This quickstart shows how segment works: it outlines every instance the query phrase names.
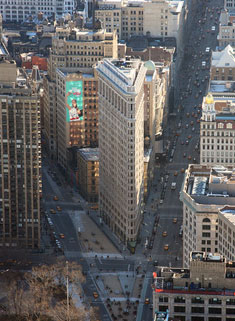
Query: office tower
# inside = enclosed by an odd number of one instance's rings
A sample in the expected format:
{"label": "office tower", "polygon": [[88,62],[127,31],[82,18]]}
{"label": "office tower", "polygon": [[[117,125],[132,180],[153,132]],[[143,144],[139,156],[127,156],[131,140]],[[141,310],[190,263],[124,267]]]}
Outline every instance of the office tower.
{"label": "office tower", "polygon": [[104,221],[116,236],[125,243],[135,242],[137,238],[142,216],[142,212],[144,169],[144,85],[146,69],[140,60],[126,60],[104,59],[104,61],[99,63],[97,68],[99,81],[99,138],[100,160],[100,186],[99,197],[100,213]]}
{"label": "office tower", "polygon": [[41,184],[41,148],[40,125],[40,111],[39,98],[37,94],[33,94],[28,78],[24,70],[17,68],[15,62],[2,58],[0,65],[0,247],[19,247],[38,248],[40,245],[40,206]]}
{"label": "office tower", "polygon": [[74,12],[75,6],[74,0],[48,0],[47,2],[34,0],[30,0],[26,1],[20,0],[17,1],[13,0],[0,0],[0,14],[2,14],[4,21],[14,21],[18,22],[27,20],[29,17],[36,18],[39,13],[43,13],[45,16],[50,17],[54,15],[57,17],[59,17],[66,13],[72,14]]}

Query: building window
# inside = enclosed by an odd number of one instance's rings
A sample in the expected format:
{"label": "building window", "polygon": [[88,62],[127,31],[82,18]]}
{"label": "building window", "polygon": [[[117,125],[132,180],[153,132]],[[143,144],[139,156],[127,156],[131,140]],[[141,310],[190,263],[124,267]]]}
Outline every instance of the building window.
{"label": "building window", "polygon": [[204,313],[204,307],[192,307],[191,310],[192,313]]}
{"label": "building window", "polygon": [[204,304],[204,299],[203,299],[200,297],[195,297],[191,299],[191,303],[194,304],[198,303],[203,304]]}
{"label": "building window", "polygon": [[168,302],[168,297],[159,297],[159,302]]}
{"label": "building window", "polygon": [[221,314],[221,308],[213,308],[215,307],[207,309],[209,310],[209,312],[208,310],[209,314]]}
{"label": "building window", "polygon": [[174,312],[185,312],[185,306],[174,306]]}
{"label": "building window", "polygon": [[202,237],[210,237],[211,234],[209,233],[203,232],[202,235]]}
{"label": "building window", "polygon": [[174,303],[185,303],[185,298],[183,297],[178,296],[174,298]]}
{"label": "building window", "polygon": [[[235,299],[227,299],[226,301],[226,305],[235,305]],[[235,308],[234,310],[234,315],[235,313]]]}
{"label": "building window", "polygon": [[210,298],[209,300],[209,304],[221,304],[222,303],[221,299],[215,298]]}
{"label": "building window", "polygon": [[159,311],[162,312],[166,312],[168,310],[168,306],[159,305]]}
{"label": "building window", "polygon": [[203,225],[202,228],[204,230],[210,230],[211,228],[211,226],[209,225]]}
{"label": "building window", "polygon": [[227,308],[226,310],[226,314],[235,314],[235,308]]}

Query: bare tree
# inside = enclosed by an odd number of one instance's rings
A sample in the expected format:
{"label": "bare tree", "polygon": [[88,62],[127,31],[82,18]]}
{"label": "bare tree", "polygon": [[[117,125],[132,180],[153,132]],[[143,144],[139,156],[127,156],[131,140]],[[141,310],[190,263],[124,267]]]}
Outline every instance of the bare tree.
{"label": "bare tree", "polygon": [[[84,280],[80,266],[73,262],[68,264],[68,270],[64,261],[61,261],[53,265],[45,265],[38,267],[33,267],[31,272],[28,272],[24,274],[22,279],[13,280],[8,288],[8,312],[17,316],[22,317],[27,321],[43,321],[47,320],[54,321],[63,321],[67,320],[69,311],[69,321],[78,321],[97,320],[97,315],[96,311],[86,305],[81,301],[82,295],[82,284]],[[66,282],[68,276],[69,283],[69,309],[68,308]]]}

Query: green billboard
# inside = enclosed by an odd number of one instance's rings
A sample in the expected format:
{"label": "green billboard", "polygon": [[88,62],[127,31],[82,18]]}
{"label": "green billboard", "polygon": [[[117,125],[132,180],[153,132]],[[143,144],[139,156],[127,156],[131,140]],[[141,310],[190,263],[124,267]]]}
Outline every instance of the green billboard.
{"label": "green billboard", "polygon": [[83,82],[81,81],[67,81],[66,84],[66,121],[69,122],[75,121],[79,121],[83,120]]}

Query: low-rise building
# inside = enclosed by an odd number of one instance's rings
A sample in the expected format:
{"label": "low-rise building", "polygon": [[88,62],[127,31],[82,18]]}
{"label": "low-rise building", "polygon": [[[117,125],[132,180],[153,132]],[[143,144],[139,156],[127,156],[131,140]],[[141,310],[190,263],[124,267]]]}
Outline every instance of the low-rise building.
{"label": "low-rise building", "polygon": [[234,81],[235,79],[235,52],[234,48],[231,47],[231,45],[227,45],[222,51],[213,51],[212,54],[211,62],[210,77],[211,80],[223,80]]}
{"label": "low-rise building", "polygon": [[222,256],[209,254],[199,251],[193,251],[190,256],[189,269],[179,268],[174,268],[162,267],[158,274],[154,273],[153,298],[153,310],[162,311],[168,311],[170,319],[184,321],[235,321],[235,301],[234,297],[235,283],[235,262],[229,262]]}
{"label": "low-rise building", "polygon": [[228,9],[226,10],[231,10],[235,9],[235,1],[233,0],[225,0],[224,3],[224,8]]}
{"label": "low-rise building", "polygon": [[77,184],[79,191],[84,198],[90,203],[98,203],[99,185],[99,152],[98,148],[83,148],[77,150]]}
{"label": "low-rise building", "polygon": [[180,199],[183,204],[183,267],[189,267],[189,256],[191,251],[203,251],[207,253],[219,253],[218,240],[218,211],[226,205],[235,205],[235,186],[233,167],[227,168],[220,166],[211,167],[203,165],[189,165],[185,175],[182,190],[180,194]]}
{"label": "low-rise building", "polygon": [[202,115],[200,123],[200,163],[210,165],[219,164],[223,165],[223,164],[231,166],[235,164],[235,139],[234,141],[235,133],[235,107],[234,100],[228,100],[223,98],[219,98],[218,97],[216,101],[210,93],[203,99],[202,108]]}
{"label": "low-rise building", "polygon": [[217,38],[219,45],[220,48],[224,48],[228,45],[235,46],[235,38],[234,34],[235,28],[235,14],[234,10],[224,10],[222,11],[221,11],[219,27],[219,32]]}
{"label": "low-rise building", "polygon": [[31,53],[22,53],[24,54],[20,54],[21,66],[26,69],[32,69],[34,65],[38,66],[39,70],[47,71],[47,58],[40,55],[38,55]]}

